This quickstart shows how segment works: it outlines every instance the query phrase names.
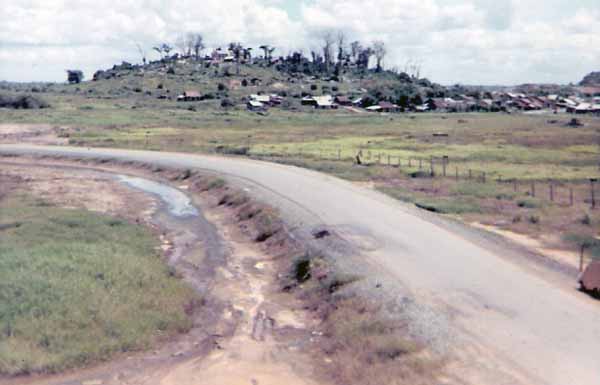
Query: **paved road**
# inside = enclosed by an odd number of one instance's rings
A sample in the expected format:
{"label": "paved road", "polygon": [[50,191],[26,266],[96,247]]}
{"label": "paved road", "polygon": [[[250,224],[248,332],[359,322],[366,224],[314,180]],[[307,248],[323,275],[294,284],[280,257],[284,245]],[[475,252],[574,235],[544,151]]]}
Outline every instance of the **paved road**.
{"label": "paved road", "polygon": [[600,384],[600,304],[569,288],[551,283],[499,254],[485,249],[460,235],[420,217],[411,209],[380,194],[319,173],[287,166],[249,160],[182,154],[103,149],[88,149],[64,147],[41,147],[25,145],[0,145],[0,152],[45,153],[88,157],[107,157],[210,170],[247,184],[267,193],[270,202],[303,221],[343,227],[349,225],[360,228],[375,239],[378,248],[363,255],[372,263],[382,267],[422,298],[447,308],[453,315],[453,325],[468,335],[473,345],[462,346],[466,362],[456,366],[456,376],[474,379],[478,368],[496,372],[496,376],[480,376],[481,383],[514,384],[517,377],[524,383],[567,385]]}

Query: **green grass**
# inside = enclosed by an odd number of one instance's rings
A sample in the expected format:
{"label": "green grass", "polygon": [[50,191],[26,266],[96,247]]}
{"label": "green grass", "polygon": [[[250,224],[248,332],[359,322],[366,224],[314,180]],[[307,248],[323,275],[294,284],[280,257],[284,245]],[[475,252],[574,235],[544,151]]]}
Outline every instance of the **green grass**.
{"label": "green grass", "polygon": [[0,374],[16,374],[34,372],[53,372],[106,359],[119,352],[148,348],[159,339],[191,328],[191,321],[185,311],[194,299],[193,291],[173,276],[154,248],[158,245],[147,228],[128,224],[120,220],[85,211],[60,209],[22,197],[8,199],[0,204],[0,224],[19,223],[21,226],[0,230]]}

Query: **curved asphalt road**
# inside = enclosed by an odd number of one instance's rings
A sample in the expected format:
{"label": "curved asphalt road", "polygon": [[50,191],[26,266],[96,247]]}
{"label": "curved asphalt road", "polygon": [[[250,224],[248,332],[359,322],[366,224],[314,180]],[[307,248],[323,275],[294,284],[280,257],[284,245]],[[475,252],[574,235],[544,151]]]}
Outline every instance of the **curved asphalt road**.
{"label": "curved asphalt road", "polygon": [[480,383],[513,384],[515,380],[507,375],[514,374],[525,383],[567,385],[600,385],[600,304],[575,291],[555,285],[508,260],[414,214],[413,210],[380,194],[322,174],[292,167],[243,159],[168,153],[105,149],[92,149],[19,145],[0,145],[0,153],[55,154],[83,157],[105,157],[146,162],[155,164],[210,170],[269,193],[268,200],[283,211],[313,224],[322,223],[329,226],[357,226],[376,239],[378,248],[364,255],[372,263],[382,267],[420,296],[436,304],[441,304],[453,312],[453,324],[470,335],[473,346],[464,346],[467,361],[456,367],[455,377],[461,378],[461,372],[473,379],[468,369],[481,366],[498,373],[492,381],[489,376],[480,377]]}

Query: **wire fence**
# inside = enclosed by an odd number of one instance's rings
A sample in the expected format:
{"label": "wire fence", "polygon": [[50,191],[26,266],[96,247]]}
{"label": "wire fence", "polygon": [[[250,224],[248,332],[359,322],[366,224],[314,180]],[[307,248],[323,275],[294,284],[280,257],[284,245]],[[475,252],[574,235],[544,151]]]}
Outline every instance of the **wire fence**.
{"label": "wire fence", "polygon": [[476,169],[467,167],[462,161],[451,162],[450,156],[406,157],[379,151],[374,151],[363,149],[345,149],[341,147],[323,147],[306,149],[301,147],[290,148],[286,147],[278,147],[270,151],[266,150],[247,154],[256,158],[274,158],[350,162],[356,165],[393,168],[401,170],[405,175],[421,178],[442,178],[448,181],[481,183],[482,184],[492,184],[498,188],[498,194],[508,190],[516,194],[521,193],[533,198],[542,199],[563,206],[573,206],[583,203],[594,209],[598,206],[597,185],[598,180],[594,178],[587,179],[555,180],[533,180],[529,178],[503,178],[496,172],[490,172],[480,167]]}

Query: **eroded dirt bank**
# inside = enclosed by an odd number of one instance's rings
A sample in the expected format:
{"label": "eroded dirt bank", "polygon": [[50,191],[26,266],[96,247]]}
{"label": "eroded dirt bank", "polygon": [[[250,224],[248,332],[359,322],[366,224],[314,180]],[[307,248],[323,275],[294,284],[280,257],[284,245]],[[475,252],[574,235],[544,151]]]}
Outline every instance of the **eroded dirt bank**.
{"label": "eroded dirt bank", "polygon": [[[152,227],[161,241],[165,257],[176,273],[193,286],[199,292],[199,300],[194,309],[188,309],[194,318],[194,327],[187,333],[172,339],[150,352],[127,352],[109,363],[60,375],[41,375],[0,379],[0,383],[11,384],[177,384],[181,383],[198,384],[306,384],[327,383],[314,371],[308,356],[299,351],[297,342],[310,340],[314,322],[289,295],[279,295],[275,262],[266,245],[257,243],[248,234],[256,231],[248,225],[240,227],[231,210],[218,202],[223,196],[212,191],[221,188],[220,182],[211,179],[208,185],[191,185],[192,181],[180,172],[142,169],[128,166],[95,165],[95,169],[67,162],[34,160],[23,158],[4,158],[0,166],[1,174],[19,179],[20,186],[51,203],[63,207],[82,208],[117,216]],[[115,177],[116,173],[150,177],[163,181],[172,180],[172,185],[189,194],[205,217],[178,219],[173,217],[157,197],[121,183]],[[278,249],[279,254],[286,252],[284,247]]]}

